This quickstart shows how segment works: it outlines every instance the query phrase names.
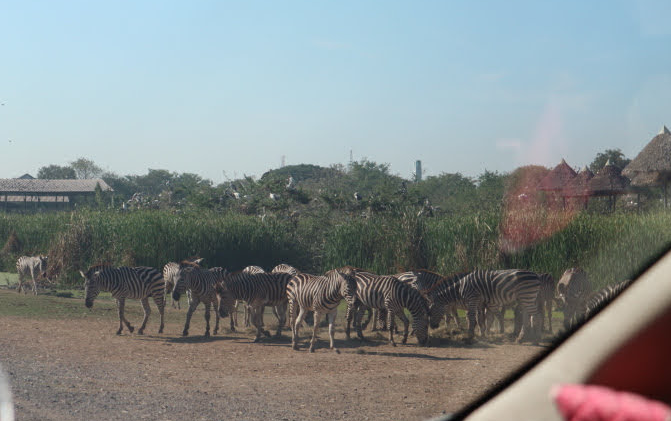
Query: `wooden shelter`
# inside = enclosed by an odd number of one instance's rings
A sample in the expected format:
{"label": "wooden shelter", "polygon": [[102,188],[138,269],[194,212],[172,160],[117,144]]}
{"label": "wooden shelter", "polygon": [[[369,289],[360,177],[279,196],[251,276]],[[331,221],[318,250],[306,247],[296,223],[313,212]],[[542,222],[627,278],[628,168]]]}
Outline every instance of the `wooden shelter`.
{"label": "wooden shelter", "polygon": [[593,192],[588,184],[594,176],[591,170],[585,165],[571,181],[569,181],[563,192],[563,196],[570,198],[576,198],[578,202],[582,203],[583,207],[586,207],[590,196],[592,196]]}
{"label": "wooden shelter", "polygon": [[593,196],[609,197],[611,209],[614,209],[615,201],[615,196],[625,194],[630,183],[629,179],[623,176],[620,169],[608,160],[604,167],[588,182],[588,187]]}
{"label": "wooden shelter", "polygon": [[568,185],[577,175],[575,171],[568,165],[563,158],[561,162],[544,177],[537,186],[537,190],[555,194],[561,197],[563,208],[565,205],[565,197],[564,193]]}
{"label": "wooden shelter", "polygon": [[109,192],[114,190],[101,179],[69,180],[56,180],[21,178],[20,179],[0,179],[0,203],[4,210],[17,209],[28,209],[28,204],[32,202],[34,208],[42,207],[59,208],[64,208],[73,202],[71,198],[78,197],[94,196],[98,185],[102,192]]}
{"label": "wooden shelter", "polygon": [[660,131],[627,166],[623,171],[624,175],[630,178],[632,186],[659,186],[663,187],[664,195],[664,204],[667,208],[667,186],[671,180],[671,132],[665,125]]}

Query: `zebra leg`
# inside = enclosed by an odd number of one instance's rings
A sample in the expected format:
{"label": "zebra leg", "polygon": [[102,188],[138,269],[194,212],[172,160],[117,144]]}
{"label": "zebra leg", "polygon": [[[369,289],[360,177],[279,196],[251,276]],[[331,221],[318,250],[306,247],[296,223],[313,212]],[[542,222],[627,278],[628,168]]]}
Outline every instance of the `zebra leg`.
{"label": "zebra leg", "polygon": [[477,307],[476,313],[477,321],[477,322],[480,327],[482,338],[486,337],[487,332],[486,325],[486,318],[485,311],[486,307],[483,303]]}
{"label": "zebra leg", "polygon": [[550,334],[553,334],[552,319],[552,300],[547,300],[545,303],[545,307],[547,311],[548,330]]}
{"label": "zebra leg", "polygon": [[237,315],[239,303],[239,300],[235,300],[232,312],[229,315],[230,325],[230,329],[233,333],[234,332],[236,331],[235,327],[237,324]]}
{"label": "zebra leg", "polygon": [[245,327],[250,327],[252,323],[253,311],[252,307],[245,303],[244,311]]}
{"label": "zebra leg", "polygon": [[190,303],[187,311],[186,320],[182,335],[184,336],[188,336],[191,318],[195,310],[199,303],[199,299],[193,299]]}
{"label": "zebra leg", "polygon": [[21,271],[22,270],[18,270],[18,278],[17,293],[21,293],[23,281],[23,275]]}
{"label": "zebra leg", "polygon": [[305,316],[306,312],[303,307],[299,307],[298,315],[295,320],[292,324],[292,349],[297,350],[299,349],[298,345],[299,333],[303,320]]}
{"label": "zebra leg", "polygon": [[281,332],[286,322],[286,318],[287,308],[288,303],[283,303],[273,307],[274,312],[278,320],[278,326],[277,331],[274,338],[281,338]]}
{"label": "zebra leg", "polygon": [[407,317],[406,317],[404,313],[403,308],[399,308],[401,309],[396,310],[396,317],[400,318],[404,325],[404,335],[402,341],[403,344],[406,344],[409,332],[409,321]]}
{"label": "zebra leg", "polygon": [[315,342],[316,344],[317,338],[317,332],[318,330],[321,317],[321,313],[314,311],[314,316],[313,333],[311,341],[310,340],[309,352],[314,352]]}
{"label": "zebra leg", "polygon": [[457,329],[461,329],[461,327],[458,313],[457,308],[454,304],[448,308],[448,309],[446,313],[446,326],[447,324],[447,314],[451,314],[453,320],[457,328]]}
{"label": "zebra leg", "polygon": [[141,326],[138,330],[138,334],[141,335],[143,334],[145,328],[151,312],[147,296],[146,298],[141,299],[141,303],[143,308],[144,314],[144,316],[143,321]]}
{"label": "zebra leg", "polygon": [[349,302],[347,303],[346,318],[346,326],[345,331],[346,339],[349,340],[351,339],[350,334],[351,325],[355,310],[354,308],[354,304],[353,304]]}
{"label": "zebra leg", "polygon": [[334,340],[334,325],[337,314],[337,306],[334,311],[332,313],[328,313],[326,316],[329,326],[330,350],[331,349],[335,351],[335,352],[339,354],[340,352],[336,347],[335,349]]}
{"label": "zebra leg", "polygon": [[160,324],[158,334],[163,333],[164,325],[164,315],[165,305],[166,301],[164,296],[162,295],[158,295],[154,297],[154,299],[155,303],[159,312],[159,314]]}
{"label": "zebra leg", "polygon": [[354,319],[354,324],[357,331],[357,335],[358,339],[363,340],[364,340],[364,337],[362,333],[362,329],[361,320],[363,316],[363,312],[365,311],[365,308],[357,308],[355,312]]}
{"label": "zebra leg", "polygon": [[477,309],[475,305],[468,305],[467,307],[468,329],[468,334],[467,339],[471,341],[474,337],[475,328],[476,324],[476,317]]}
{"label": "zebra leg", "polygon": [[219,312],[216,307],[216,302],[216,301],[212,304],[215,304],[215,305],[212,306],[214,311],[215,317],[215,326],[213,331],[213,335],[215,335],[217,334],[219,330],[220,316]]}
{"label": "zebra leg", "polygon": [[393,335],[394,333],[394,326],[393,328],[394,320],[394,312],[389,308],[387,308],[387,326],[389,333],[389,340],[392,346],[396,346]]}
{"label": "zebra leg", "polygon": [[118,312],[119,318],[119,330],[117,331],[117,335],[121,335],[123,328],[123,323],[125,323],[130,333],[131,333],[135,330],[134,329],[128,320],[126,320],[124,315],[125,303],[125,299],[123,298],[118,298],[117,301]]}
{"label": "zebra leg", "polygon": [[31,270],[32,284],[33,288],[32,288],[34,296],[35,295],[37,295],[37,284],[34,273]]}
{"label": "zebra leg", "polygon": [[505,306],[502,305],[498,314],[499,328],[499,333],[504,335],[505,331],[505,323],[504,325],[505,318],[505,314],[506,310]]}
{"label": "zebra leg", "polygon": [[[380,314],[380,310],[371,308],[371,309],[367,310],[369,311],[369,315],[368,320],[368,322],[372,316],[373,324],[371,330],[371,332],[375,332],[381,329],[384,330],[384,326],[382,321],[379,319],[384,316]],[[380,323],[380,328],[378,328],[378,320]]]}
{"label": "zebra leg", "polygon": [[206,324],[206,328],[204,336],[206,338],[210,337],[210,310],[211,306],[209,302],[205,303],[204,304],[205,309],[204,316]]}

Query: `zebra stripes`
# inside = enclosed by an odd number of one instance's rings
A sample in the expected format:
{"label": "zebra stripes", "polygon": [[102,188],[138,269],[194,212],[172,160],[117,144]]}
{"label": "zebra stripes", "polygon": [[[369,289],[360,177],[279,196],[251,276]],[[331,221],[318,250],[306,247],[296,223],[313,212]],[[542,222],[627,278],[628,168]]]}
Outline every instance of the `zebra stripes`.
{"label": "zebra stripes", "polygon": [[[293,275],[282,273],[271,274],[267,273],[249,274],[241,271],[225,276],[217,287],[217,295],[229,294],[233,300],[243,300],[249,305],[252,311],[252,324],[258,329],[254,342],[258,342],[263,335],[269,337],[270,333],[264,329],[263,318],[263,311],[265,306],[277,306],[278,314],[278,328],[275,336],[279,337],[286,321],[286,309],[288,302],[286,291],[287,284]],[[222,315],[231,311],[232,304],[221,299],[219,308]]]}
{"label": "zebra stripes", "polygon": [[[485,309],[516,303],[521,304],[522,308],[523,326],[517,339],[519,343],[529,330],[534,328],[533,316],[537,313],[537,298],[540,287],[540,282],[537,274],[530,271],[512,270],[487,271],[477,270],[467,275],[455,282],[443,282],[429,293],[431,304],[431,327],[437,327],[440,319],[435,317],[442,315],[442,309],[451,303],[460,302],[466,306],[469,324],[469,340],[474,337],[476,321],[480,325],[482,337],[486,335],[486,328]],[[537,335],[533,332],[534,336],[532,340],[537,342]]]}
{"label": "zebra stripes", "polygon": [[339,353],[334,344],[334,334],[333,329],[339,303],[344,298],[348,303],[353,305],[356,297],[357,282],[355,278],[355,270],[349,267],[331,270],[323,276],[317,276],[306,274],[297,274],[292,277],[287,287],[287,292],[292,333],[292,348],[298,351],[298,332],[302,321],[308,311],[314,311],[313,333],[309,348],[310,353],[314,351],[319,323],[322,315],[326,315],[329,325],[330,348]]}
{"label": "zebra stripes", "polygon": [[[181,308],[179,301],[175,301],[171,296],[174,286],[176,282],[175,277],[179,268],[179,263],[173,262],[168,262],[163,268],[163,276],[165,284],[166,295],[169,295],[171,299],[172,308],[182,309]],[[185,261],[195,263],[200,265],[204,259],[202,258],[191,258],[183,260]],[[191,291],[187,290],[187,301],[190,305],[191,299],[190,292]]]}
{"label": "zebra stripes", "polygon": [[221,314],[218,310],[219,298],[216,293],[215,286],[225,274],[225,270],[209,270],[200,268],[197,263],[185,262],[181,262],[175,277],[175,286],[172,295],[174,300],[179,301],[181,295],[185,293],[187,290],[191,290],[191,301],[187,312],[185,324],[182,335],[187,337],[189,330],[191,318],[198,305],[202,302],[205,307],[204,317],[206,322],[205,338],[210,336],[210,309],[214,306],[215,314],[215,326],[213,332],[216,336],[219,328],[219,321],[220,315],[225,318],[226,314]]}
{"label": "zebra stripes", "polygon": [[140,299],[144,312],[144,318],[141,326],[138,330],[138,334],[143,334],[151,311],[149,305],[149,297],[153,299],[158,309],[160,317],[160,325],[158,333],[162,333],[164,326],[164,311],[165,299],[164,295],[165,285],[162,275],[157,269],[149,267],[123,267],[115,268],[104,265],[90,267],[86,273],[80,271],[81,276],[85,279],[85,304],[88,309],[92,308],[95,299],[101,291],[111,292],[117,303],[119,318],[119,327],[117,334],[121,334],[124,322],[131,333],[135,330],[124,315],[125,299]]}
{"label": "zebra stripes", "polygon": [[394,317],[400,318],[404,324],[404,334],[402,344],[407,342],[409,322],[402,309],[407,308],[412,316],[413,331],[420,345],[425,345],[428,341],[428,306],[426,301],[417,290],[391,276],[381,276],[365,272],[357,272],[355,277],[357,282],[356,300],[352,304],[348,303],[347,316],[346,336],[349,340],[351,324],[353,317],[358,337],[363,340],[363,335],[361,331],[361,317],[366,307],[387,311],[387,328],[389,332],[389,340],[392,345],[396,346],[393,336],[394,330]]}
{"label": "zebra stripes", "polygon": [[34,288],[32,288],[34,295],[37,295],[37,279],[48,279],[46,274],[48,257],[46,256],[40,255],[38,256],[22,256],[17,259],[16,266],[18,277],[18,281],[17,292],[20,293],[22,289],[25,295],[27,292],[26,287],[23,286],[24,278],[30,276]]}
{"label": "zebra stripes", "polygon": [[290,265],[286,264],[279,264],[272,269],[271,273],[288,273],[292,275],[295,275],[301,272],[297,270],[297,269]]}
{"label": "zebra stripes", "polygon": [[593,289],[586,272],[580,268],[571,268],[566,270],[560,279],[557,285],[557,293],[559,300],[563,307],[564,317],[564,327],[569,328],[572,320],[578,310],[584,303],[591,293]]}
{"label": "zebra stripes", "polygon": [[581,324],[593,316],[612,301],[625,289],[631,284],[632,280],[626,280],[614,285],[608,286],[593,293],[590,296],[575,313],[571,321],[571,325],[574,326]]}
{"label": "zebra stripes", "polygon": [[[416,270],[400,273],[394,276],[399,279],[399,280],[408,284],[419,291],[428,300],[427,293],[441,283],[447,281],[444,276],[437,273],[426,270]],[[458,307],[456,303],[447,306],[445,314],[445,318],[446,328],[449,324],[450,316],[459,330],[461,326],[458,314]],[[450,279],[455,277],[459,278],[464,276],[470,272],[464,272],[451,275]]]}

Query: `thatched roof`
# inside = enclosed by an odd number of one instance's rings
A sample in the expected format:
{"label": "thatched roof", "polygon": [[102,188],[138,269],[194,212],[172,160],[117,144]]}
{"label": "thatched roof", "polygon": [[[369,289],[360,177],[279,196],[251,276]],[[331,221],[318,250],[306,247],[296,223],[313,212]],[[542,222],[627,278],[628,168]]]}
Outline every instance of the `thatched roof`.
{"label": "thatched roof", "polygon": [[671,179],[671,133],[665,125],[660,131],[627,166],[623,172],[624,175],[631,178],[634,185],[659,185],[663,184]]}
{"label": "thatched roof", "polygon": [[621,171],[618,167],[614,165],[608,160],[605,166],[589,181],[588,185],[594,196],[606,196],[623,194],[629,185],[630,181],[626,177],[622,176]]}
{"label": "thatched roof", "polygon": [[542,179],[537,188],[538,190],[547,191],[561,191],[566,188],[566,187],[571,180],[576,177],[576,173],[563,159],[560,163]]}
{"label": "thatched roof", "polygon": [[102,191],[112,191],[114,190],[101,179],[69,180],[28,179],[0,179],[0,194],[15,195],[65,195],[72,194],[91,193],[95,192],[96,185],[100,185]]}
{"label": "thatched roof", "polygon": [[569,182],[564,191],[564,195],[568,197],[579,197],[590,196],[592,195],[592,191],[589,186],[589,182],[595,176],[590,169],[585,165],[578,174]]}

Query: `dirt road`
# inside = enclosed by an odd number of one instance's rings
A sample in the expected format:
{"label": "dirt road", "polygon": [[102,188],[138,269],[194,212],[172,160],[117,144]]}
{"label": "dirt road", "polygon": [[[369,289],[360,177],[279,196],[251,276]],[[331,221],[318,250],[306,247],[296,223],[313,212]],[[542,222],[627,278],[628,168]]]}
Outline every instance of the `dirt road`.
{"label": "dirt road", "polygon": [[[470,347],[449,339],[433,340],[433,347],[419,348],[412,336],[408,345],[390,346],[382,336],[369,333],[370,340],[361,345],[358,341],[345,342],[341,328],[336,332],[336,343],[343,353],[337,354],[327,349],[328,341],[321,341],[316,353],[291,351],[289,335],[262,343],[251,343],[253,336],[249,331],[232,333],[227,330],[209,339],[203,338],[202,310],[194,315],[190,337],[180,338],[184,311],[171,310],[164,334],[156,335],[157,319],[154,311],[145,336],[131,334],[115,335],[116,323],[111,317],[58,319],[5,316],[0,318],[0,360],[11,381],[18,420],[116,420],[139,419],[166,420],[352,419],[363,420],[422,419],[457,410],[543,348],[526,345],[476,343]],[[322,330],[321,339],[327,339],[326,330]],[[139,316],[133,316],[132,322],[139,322]]]}

